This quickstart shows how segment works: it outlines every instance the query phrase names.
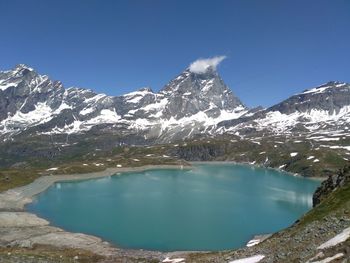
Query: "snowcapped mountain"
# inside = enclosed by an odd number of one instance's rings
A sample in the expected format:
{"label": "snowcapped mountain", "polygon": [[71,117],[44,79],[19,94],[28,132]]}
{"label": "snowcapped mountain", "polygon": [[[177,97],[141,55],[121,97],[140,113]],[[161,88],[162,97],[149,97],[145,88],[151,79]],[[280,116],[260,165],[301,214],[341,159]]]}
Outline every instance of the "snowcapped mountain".
{"label": "snowcapped mountain", "polygon": [[347,134],[350,127],[350,84],[337,82],[329,82],[318,87],[310,89],[295,95],[269,108],[260,110],[253,114],[248,114],[237,120],[226,121],[219,123],[217,131],[223,133],[237,133],[242,135],[246,134],[267,133],[278,135],[295,134],[310,136],[317,134]]}
{"label": "snowcapped mountain", "polygon": [[65,89],[61,82],[51,80],[48,76],[39,74],[33,69],[25,65],[21,64],[11,70],[0,72],[0,137],[2,141],[15,140],[16,136],[28,136],[78,134],[82,135],[92,131],[96,136],[99,132],[115,134],[126,137],[130,135],[137,136],[146,142],[168,142],[192,138],[196,136],[210,136],[229,133],[243,136],[260,136],[264,134],[276,135],[301,134],[308,136],[327,133],[348,133],[350,118],[350,85],[346,83],[330,82],[295,95],[269,108],[248,109],[232,92],[225,84],[216,70],[216,65],[192,65],[172,80],[158,92],[153,92],[151,88],[146,87],[121,96],[108,96],[104,94],[98,94],[90,90],[74,87]]}
{"label": "snowcapped mountain", "polygon": [[123,130],[123,134],[134,133],[139,133],[145,138],[164,142],[180,139],[189,138],[197,134],[213,131],[219,122],[238,118],[245,114],[248,110],[224,83],[213,66],[199,72],[195,72],[187,69],[157,93],[153,92],[150,88],[144,88],[124,95],[115,97],[94,93],[93,91],[79,88],[64,88],[61,82],[50,80],[48,76],[39,74],[26,65],[20,64],[11,70],[0,72],[0,133],[3,140],[13,139],[17,135],[25,133],[29,135],[40,134],[46,135],[59,134],[82,134],[92,129],[116,132]]}

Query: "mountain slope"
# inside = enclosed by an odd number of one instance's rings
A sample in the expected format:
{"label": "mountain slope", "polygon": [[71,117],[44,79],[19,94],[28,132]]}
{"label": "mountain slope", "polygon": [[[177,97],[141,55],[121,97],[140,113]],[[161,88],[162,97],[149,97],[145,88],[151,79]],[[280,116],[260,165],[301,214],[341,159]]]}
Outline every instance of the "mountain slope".
{"label": "mountain slope", "polygon": [[266,133],[278,135],[285,134],[302,134],[315,136],[316,133],[320,136],[334,135],[338,134],[338,139],[342,134],[347,135],[348,133],[350,117],[350,85],[346,83],[334,82],[330,82],[320,86],[295,95],[269,108],[257,112],[249,116],[237,120],[222,122],[218,125],[218,131],[224,132],[237,133],[244,135],[250,133]]}

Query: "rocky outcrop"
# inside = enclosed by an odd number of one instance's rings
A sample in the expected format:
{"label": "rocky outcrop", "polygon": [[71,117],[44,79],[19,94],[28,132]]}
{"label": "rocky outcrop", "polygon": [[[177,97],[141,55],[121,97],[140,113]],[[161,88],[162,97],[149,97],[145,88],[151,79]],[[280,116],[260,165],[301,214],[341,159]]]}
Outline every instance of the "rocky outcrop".
{"label": "rocky outcrop", "polygon": [[189,145],[177,147],[169,150],[169,154],[185,160],[188,161],[208,161],[215,160],[216,157],[223,156],[225,153],[225,147],[222,146],[224,145],[214,144],[200,144],[196,145]]}
{"label": "rocky outcrop", "polygon": [[318,187],[313,196],[313,206],[316,206],[332,192],[338,189],[348,183],[350,183],[350,165],[347,165],[347,166],[340,170],[338,174],[332,175],[329,176],[328,179],[322,182],[321,186]]}
{"label": "rocky outcrop", "polygon": [[105,255],[111,255],[118,250],[114,248],[109,244],[96,237],[78,233],[69,233],[55,227],[49,226],[49,222],[40,218],[33,214],[24,212],[0,212],[0,247],[8,246],[9,247],[14,247],[31,248],[36,244],[51,245],[60,247],[77,248],[84,249],[93,251],[98,254]]}

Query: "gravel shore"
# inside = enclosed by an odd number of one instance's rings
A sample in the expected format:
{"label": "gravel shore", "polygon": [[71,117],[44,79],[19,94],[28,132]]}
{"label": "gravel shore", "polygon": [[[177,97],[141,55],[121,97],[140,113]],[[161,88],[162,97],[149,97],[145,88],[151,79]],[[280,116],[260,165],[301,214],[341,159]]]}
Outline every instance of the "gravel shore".
{"label": "gravel shore", "polygon": [[63,248],[74,248],[87,250],[103,256],[122,258],[124,257],[157,259],[162,260],[170,256],[181,256],[188,252],[176,252],[166,253],[155,251],[120,249],[101,239],[93,236],[79,233],[71,233],[50,225],[48,221],[39,217],[35,214],[24,212],[24,206],[32,201],[34,196],[44,191],[49,187],[56,182],[68,181],[85,180],[115,175],[127,172],[136,172],[157,169],[191,169],[191,166],[173,165],[151,165],[147,166],[118,168],[108,168],[104,171],[81,174],[72,174],[44,176],[40,177],[30,184],[0,193],[0,247],[15,247],[32,248],[36,245],[48,245]]}

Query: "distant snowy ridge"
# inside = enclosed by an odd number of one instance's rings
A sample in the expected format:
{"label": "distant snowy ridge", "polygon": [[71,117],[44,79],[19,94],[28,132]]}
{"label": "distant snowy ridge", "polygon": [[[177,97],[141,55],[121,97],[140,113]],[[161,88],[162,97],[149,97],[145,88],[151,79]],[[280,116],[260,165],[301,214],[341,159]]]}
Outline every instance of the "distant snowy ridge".
{"label": "distant snowy ridge", "polygon": [[[346,83],[334,82],[329,82],[318,87],[310,89],[295,95],[269,108],[260,110],[249,116],[245,114],[242,119],[218,123],[217,133],[237,133],[244,134],[249,129],[250,133],[254,131],[258,133],[269,133],[275,135],[309,134],[315,137],[316,134],[321,134],[320,140],[329,141],[339,140],[340,137],[349,134],[350,124],[350,85]],[[324,135],[339,134],[339,137],[334,138],[330,138]]]}

